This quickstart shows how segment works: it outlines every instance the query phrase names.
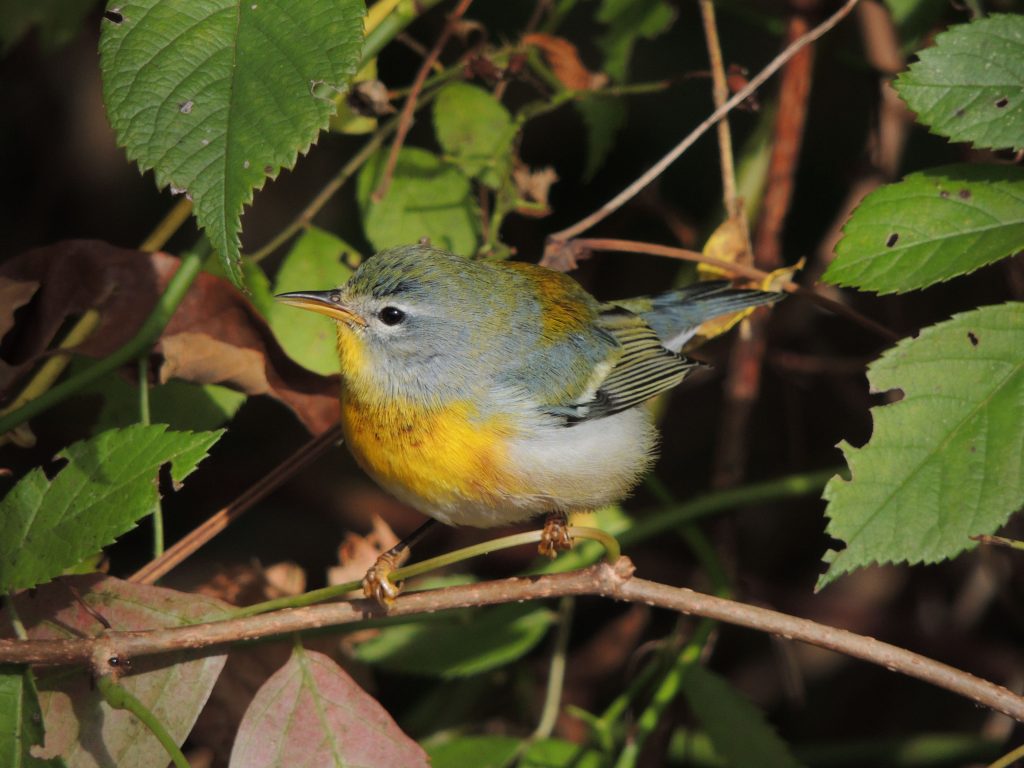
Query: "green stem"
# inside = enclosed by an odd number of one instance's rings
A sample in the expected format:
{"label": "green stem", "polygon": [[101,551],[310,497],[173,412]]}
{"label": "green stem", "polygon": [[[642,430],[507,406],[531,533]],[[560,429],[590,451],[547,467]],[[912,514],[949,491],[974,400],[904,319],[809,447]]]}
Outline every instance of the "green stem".
{"label": "green stem", "polygon": [[[397,569],[388,577],[394,582],[401,581],[478,556],[513,547],[540,541],[542,531],[534,530],[483,542]],[[303,607],[342,597],[361,588],[362,580],[357,580],[308,592],[301,595],[279,598],[244,607],[230,613],[228,618],[238,618],[260,614],[279,609]],[[618,544],[614,537],[599,529],[571,526],[569,530],[571,537],[592,539],[601,543],[605,548],[609,562],[615,562],[621,556]]]}
{"label": "green stem", "polygon": [[6,592],[6,609],[12,629],[16,638],[20,640],[28,640],[27,632],[21,619],[16,610],[13,591]]}
{"label": "green stem", "polygon": [[680,652],[675,663],[656,688],[650,702],[638,719],[632,737],[620,754],[614,768],[633,768],[648,737],[653,733],[665,712],[681,691],[683,681],[688,670],[699,661],[703,650],[717,622],[705,618],[698,625],[693,635]]}
{"label": "green stem", "polygon": [[0,418],[0,435],[5,434],[26,421],[42,413],[80,391],[103,376],[131,362],[148,350],[157,339],[177,308],[200,269],[209,246],[204,237],[200,245],[182,257],[179,268],[169,281],[167,287],[149,316],[132,339],[117,351],[107,357],[97,361],[74,376],[65,380],[16,410]]}
{"label": "green stem", "polygon": [[367,35],[364,41],[362,55],[362,63],[364,64],[377,56],[384,47],[422,14],[439,4],[442,0],[405,0],[381,21],[379,25]]}
{"label": "green stem", "polygon": [[97,687],[106,702],[115,709],[127,710],[131,713],[151,731],[165,749],[176,768],[190,768],[189,764],[176,741],[172,738],[161,721],[138,699],[126,689],[115,682],[111,676],[105,675],[98,678]]}
{"label": "green stem", "polygon": [[[138,358],[138,376],[140,423],[144,425],[151,425],[151,420],[148,375],[148,355],[144,354]],[[159,557],[164,552],[164,531],[161,500],[158,494],[152,515],[153,541],[153,558]]]}
{"label": "green stem", "polygon": [[1024,744],[1001,757],[997,760],[991,763],[987,768],[1009,768],[1019,760],[1024,759]]}

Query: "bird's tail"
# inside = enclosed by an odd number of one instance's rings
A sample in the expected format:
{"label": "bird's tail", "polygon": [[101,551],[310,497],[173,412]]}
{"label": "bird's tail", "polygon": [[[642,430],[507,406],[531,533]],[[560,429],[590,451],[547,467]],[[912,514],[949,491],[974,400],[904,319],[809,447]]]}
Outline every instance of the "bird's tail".
{"label": "bird's tail", "polygon": [[661,339],[666,347],[677,353],[693,337],[702,323],[717,317],[749,308],[773,303],[784,297],[785,293],[733,288],[728,281],[704,281],[682,288],[653,296],[614,302],[618,305],[641,316]]}

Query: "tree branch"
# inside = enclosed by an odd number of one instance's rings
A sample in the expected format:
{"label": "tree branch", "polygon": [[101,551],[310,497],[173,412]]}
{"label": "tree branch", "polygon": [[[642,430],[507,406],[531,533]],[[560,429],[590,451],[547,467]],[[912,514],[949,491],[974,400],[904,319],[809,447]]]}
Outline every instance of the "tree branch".
{"label": "tree branch", "polygon": [[106,673],[109,658],[117,657],[119,661],[174,651],[200,649],[326,627],[339,626],[387,616],[409,616],[452,609],[574,595],[598,595],[617,600],[640,603],[707,618],[800,641],[858,658],[954,692],[976,703],[1024,722],[1024,699],[1005,688],[958,669],[882,641],[779,612],[637,578],[631,561],[623,556],[613,566],[605,563],[570,573],[506,579],[401,595],[387,611],[372,601],[357,600],[306,607],[250,617],[167,629],[102,633],[96,637],[59,640],[0,640],[0,663],[46,665],[91,664],[97,673]]}

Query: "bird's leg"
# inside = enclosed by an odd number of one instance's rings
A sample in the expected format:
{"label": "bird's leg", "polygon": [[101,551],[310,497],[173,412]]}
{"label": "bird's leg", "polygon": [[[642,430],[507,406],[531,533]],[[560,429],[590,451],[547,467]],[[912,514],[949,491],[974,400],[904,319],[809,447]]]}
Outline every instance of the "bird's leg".
{"label": "bird's leg", "polygon": [[401,564],[408,557],[411,547],[420,541],[438,521],[429,519],[390,549],[379,556],[374,564],[367,572],[362,582],[363,592],[367,599],[374,599],[381,605],[386,607],[393,603],[400,592],[400,587],[394,584],[389,577]]}
{"label": "bird's leg", "polygon": [[552,511],[546,516],[545,523],[538,548],[539,554],[554,559],[559,552],[571,550],[573,546],[573,540],[569,533],[569,524],[568,515],[563,511]]}

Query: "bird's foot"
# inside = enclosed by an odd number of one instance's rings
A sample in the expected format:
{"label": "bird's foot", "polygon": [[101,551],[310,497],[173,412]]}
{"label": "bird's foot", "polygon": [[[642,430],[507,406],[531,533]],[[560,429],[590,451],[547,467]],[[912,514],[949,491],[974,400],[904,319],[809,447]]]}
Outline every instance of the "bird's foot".
{"label": "bird's foot", "polygon": [[379,556],[375,563],[366,573],[362,582],[364,596],[368,599],[374,600],[383,607],[387,608],[392,605],[402,589],[390,580],[390,576],[398,567],[399,556],[390,551]]}
{"label": "bird's foot", "polygon": [[538,548],[540,554],[552,559],[556,558],[559,552],[568,551],[573,548],[573,540],[569,532],[569,525],[568,516],[563,512],[552,512],[547,515]]}

